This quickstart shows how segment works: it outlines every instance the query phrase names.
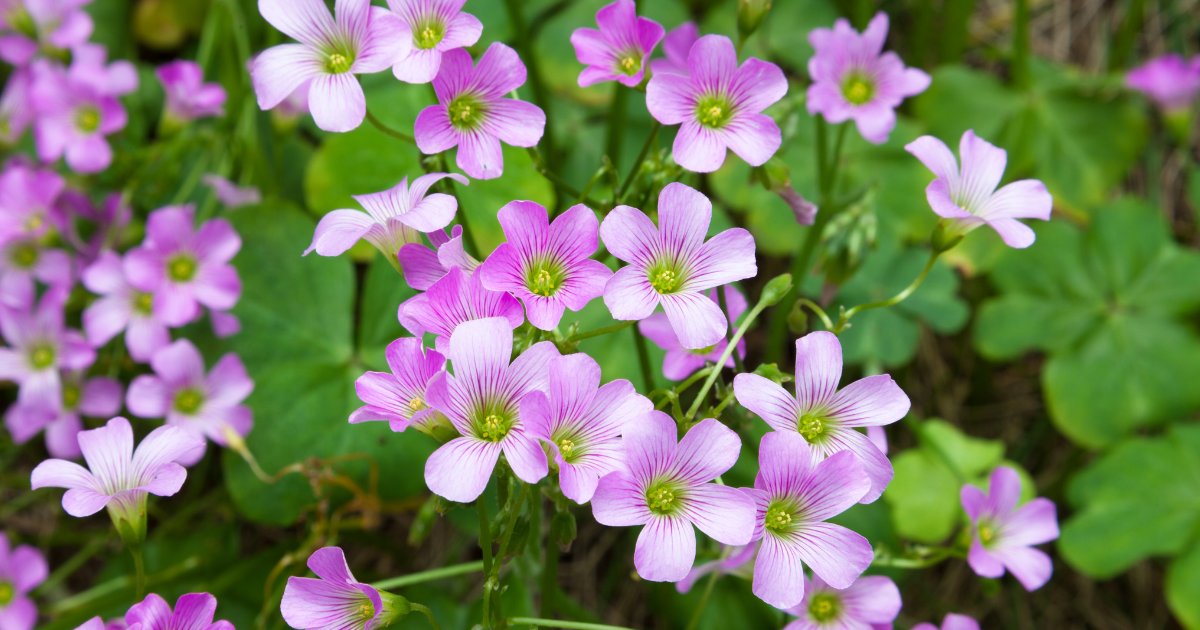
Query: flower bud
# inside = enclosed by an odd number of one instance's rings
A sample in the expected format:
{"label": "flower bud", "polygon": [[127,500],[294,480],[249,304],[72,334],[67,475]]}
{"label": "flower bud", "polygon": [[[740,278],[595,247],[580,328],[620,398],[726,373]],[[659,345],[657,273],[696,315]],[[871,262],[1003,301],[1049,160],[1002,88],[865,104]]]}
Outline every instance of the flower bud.
{"label": "flower bud", "polygon": [[107,510],[114,525],[121,539],[128,549],[133,552],[139,551],[146,540],[147,530],[147,505],[148,495],[145,491],[131,490],[114,497],[107,505]]}
{"label": "flower bud", "polygon": [[550,536],[559,546],[561,551],[565,553],[569,551],[573,542],[577,536],[577,526],[575,518],[569,511],[564,510],[556,512],[552,519],[550,527]]}
{"label": "flower bud", "polygon": [[759,303],[768,306],[776,305],[792,288],[792,279],[791,275],[786,273],[771,279],[764,288]]}
{"label": "flower bud", "polygon": [[756,31],[764,20],[771,7],[771,0],[738,0],[738,27],[739,33],[743,39],[748,37]]}
{"label": "flower bud", "polygon": [[790,332],[798,336],[802,336],[808,332],[808,315],[799,300],[793,304],[793,308],[787,317],[787,324]]}

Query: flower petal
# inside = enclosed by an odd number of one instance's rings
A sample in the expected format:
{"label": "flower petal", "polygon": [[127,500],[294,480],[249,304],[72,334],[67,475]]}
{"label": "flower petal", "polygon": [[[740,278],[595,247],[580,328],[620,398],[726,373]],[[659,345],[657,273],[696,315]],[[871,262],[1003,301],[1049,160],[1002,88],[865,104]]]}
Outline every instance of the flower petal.
{"label": "flower petal", "polygon": [[474,438],[458,437],[443,445],[428,458],[425,468],[425,478],[428,486],[432,492],[452,501],[467,503],[475,500],[482,494],[485,488],[501,452],[500,443],[485,442]]}
{"label": "flower petal", "polygon": [[859,427],[887,425],[898,421],[908,413],[911,404],[908,398],[889,375],[882,374],[858,380],[835,394],[826,413],[828,417],[848,426]]}
{"label": "flower petal", "polygon": [[776,431],[797,431],[797,424],[802,411],[796,400],[780,385],[764,377],[750,373],[743,373],[735,376],[733,385],[736,398],[741,405],[759,416]]}
{"label": "flower petal", "polygon": [[681,516],[654,516],[644,527],[639,535],[635,549],[634,561],[638,574],[645,580],[663,582],[676,582],[686,577],[695,559],[696,539],[691,523]]}
{"label": "flower petal", "polygon": [[366,102],[362,88],[356,76],[350,73],[321,74],[312,78],[309,94],[309,109],[317,126],[325,131],[338,132],[346,132],[358,128],[365,118]]}
{"label": "flower petal", "polygon": [[842,375],[842,353],[840,343],[834,334],[824,331],[816,331],[796,340],[795,384],[797,395],[797,401],[801,414],[817,410],[833,401]]}

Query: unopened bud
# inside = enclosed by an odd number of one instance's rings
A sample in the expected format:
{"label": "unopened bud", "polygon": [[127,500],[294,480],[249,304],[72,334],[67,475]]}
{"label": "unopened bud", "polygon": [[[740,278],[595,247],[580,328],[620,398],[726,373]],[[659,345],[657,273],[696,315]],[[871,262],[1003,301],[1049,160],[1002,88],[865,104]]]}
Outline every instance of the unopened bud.
{"label": "unopened bud", "polygon": [[556,512],[551,521],[550,532],[551,538],[556,542],[564,553],[569,551],[573,542],[577,536],[577,526],[575,518],[568,510]]}
{"label": "unopened bud", "polygon": [[777,304],[792,288],[792,279],[791,275],[785,273],[770,280],[764,288],[760,299],[760,303],[770,306]]}
{"label": "unopened bud", "polygon": [[794,304],[786,320],[790,332],[798,336],[806,334],[808,330],[808,315],[798,299]]}
{"label": "unopened bud", "polygon": [[738,0],[738,29],[741,37],[746,38],[753,34],[763,22],[771,7],[771,0]]}

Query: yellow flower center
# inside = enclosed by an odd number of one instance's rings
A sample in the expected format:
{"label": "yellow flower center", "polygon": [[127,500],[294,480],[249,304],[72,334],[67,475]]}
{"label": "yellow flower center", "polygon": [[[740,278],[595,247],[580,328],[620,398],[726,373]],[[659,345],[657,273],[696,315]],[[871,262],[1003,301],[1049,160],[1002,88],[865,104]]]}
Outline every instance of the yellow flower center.
{"label": "yellow flower center", "polygon": [[788,511],[781,507],[771,507],[767,512],[764,523],[765,527],[777,531],[781,531],[790,526],[793,520],[792,514]]}
{"label": "yellow flower center", "polygon": [[86,106],[79,109],[76,115],[76,124],[79,129],[86,133],[90,133],[94,132],[98,129],[100,122],[100,113],[98,109],[92,106]]}
{"label": "yellow flower center", "polygon": [[71,384],[63,384],[63,406],[67,409],[74,409],[78,404],[81,397],[81,391],[79,387]]}
{"label": "yellow flower center", "polygon": [[35,370],[39,370],[48,368],[54,365],[55,361],[55,351],[53,347],[49,345],[39,345],[34,348],[30,354],[30,362]]}
{"label": "yellow flower center", "polygon": [[24,226],[27,231],[31,231],[36,230],[41,227],[44,222],[43,216],[39,214],[35,214],[27,219]]}
{"label": "yellow flower center", "polygon": [[326,66],[329,72],[336,74],[344,73],[350,70],[353,60],[349,58],[345,55],[339,52],[329,54]]}
{"label": "yellow flower center", "polygon": [[635,75],[640,68],[640,61],[631,53],[630,53],[620,59],[619,65],[621,71],[630,76]]}
{"label": "yellow flower center", "polygon": [[15,594],[15,590],[12,584],[7,581],[0,581],[0,607],[3,607],[10,603],[14,598]]}
{"label": "yellow flower center", "polygon": [[838,602],[835,596],[827,593],[821,593],[812,597],[809,607],[809,613],[814,620],[821,622],[832,620],[838,615]]}
{"label": "yellow flower center", "polygon": [[670,293],[677,289],[680,283],[678,276],[672,269],[664,269],[650,275],[650,281],[653,288],[660,294]]}
{"label": "yellow flower center", "polygon": [[733,113],[733,106],[725,97],[709,95],[701,98],[697,104],[696,109],[697,118],[701,124],[711,128],[719,128],[729,121]]}
{"label": "yellow flower center", "polygon": [[653,512],[660,514],[672,514],[679,506],[675,502],[676,496],[671,488],[662,484],[659,484],[652,487],[646,494],[648,508]]}
{"label": "yellow flower center", "polygon": [[798,432],[809,441],[811,442],[824,432],[823,419],[817,416],[806,414],[799,419],[798,426]]}
{"label": "yellow flower center", "polygon": [[360,605],[356,612],[360,620],[368,620],[374,617],[374,608],[372,603],[369,601]]}
{"label": "yellow flower center", "polygon": [[982,543],[986,544],[992,541],[995,537],[995,530],[991,527],[987,525],[979,525],[979,538]]}
{"label": "yellow flower center", "polygon": [[418,411],[424,408],[425,405],[422,399],[418,397],[415,397],[410,400],[408,404],[410,408],[414,411]]}
{"label": "yellow flower center", "polygon": [[193,414],[199,409],[203,402],[203,397],[201,393],[192,389],[185,389],[177,394],[174,403],[175,409],[184,414]]}
{"label": "yellow flower center", "polygon": [[444,29],[438,24],[434,23],[430,23],[414,35],[414,44],[417,48],[425,50],[433,48],[444,38]]}
{"label": "yellow flower center", "polygon": [[496,415],[492,414],[486,417],[483,421],[481,429],[481,438],[495,442],[500,442],[505,438],[510,428],[502,418]]}
{"label": "yellow flower center", "polygon": [[197,265],[195,260],[189,256],[178,256],[168,261],[168,274],[173,281],[180,282],[186,282],[191,280],[195,274]]}
{"label": "yellow flower center", "polygon": [[453,126],[461,130],[472,129],[480,123],[486,110],[478,99],[469,95],[462,95],[453,100],[448,106],[448,116]]}
{"label": "yellow flower center", "polygon": [[861,105],[872,99],[874,88],[861,77],[856,76],[849,79],[843,86],[843,94],[847,101],[856,105]]}
{"label": "yellow flower center", "polygon": [[28,269],[33,267],[37,262],[39,258],[39,251],[36,245],[31,242],[21,242],[14,245],[10,251],[10,258],[14,266],[23,269]]}
{"label": "yellow flower center", "polygon": [[136,292],[133,299],[133,307],[136,312],[142,315],[148,315],[152,313],[153,297],[152,293]]}

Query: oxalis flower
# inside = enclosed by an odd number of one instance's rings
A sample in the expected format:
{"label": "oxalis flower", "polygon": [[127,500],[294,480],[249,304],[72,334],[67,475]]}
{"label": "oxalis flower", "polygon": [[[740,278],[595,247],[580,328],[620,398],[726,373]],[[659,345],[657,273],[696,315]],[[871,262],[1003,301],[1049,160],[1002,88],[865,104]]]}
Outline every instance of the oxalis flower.
{"label": "oxalis flower", "polygon": [[663,42],[663,51],[666,57],[652,60],[650,65],[653,73],[657,74],[668,73],[684,75],[689,75],[688,60],[691,48],[699,38],[699,31],[695,23],[688,21],[681,24],[667,33]]}
{"label": "oxalis flower", "polygon": [[65,187],[65,180],[53,171],[35,168],[20,163],[6,168],[0,176],[0,243],[19,238],[37,239],[46,234],[50,227],[54,206]]}
{"label": "oxalis flower", "polygon": [[1032,229],[1016,219],[1025,218],[1050,219],[1053,201],[1044,184],[1038,180],[1022,180],[1010,183],[996,190],[1005,170],[1007,155],[1005,151],[976,136],[971,129],[963,134],[960,143],[961,170],[952,152],[942,141],[932,136],[923,136],[904,147],[936,175],[936,179],[926,188],[927,199],[934,212],[942,217],[947,236],[953,239],[985,224],[997,231],[1008,246],[1024,249],[1034,243],[1036,236]]}
{"label": "oxalis flower", "polygon": [[0,349],[0,379],[13,381],[19,385],[17,403],[29,409],[52,414],[61,408],[63,392],[59,369],[81,370],[91,366],[97,356],[78,331],[64,328],[63,308],[67,295],[67,288],[57,288],[46,292],[35,308],[16,310],[0,306],[0,330],[10,347]]}
{"label": "oxalis flower", "polygon": [[186,470],[175,460],[190,456],[192,451],[204,449],[204,441],[177,427],[165,426],[153,430],[134,451],[133,429],[125,418],[117,417],[108,421],[105,427],[78,433],[78,442],[90,471],[75,463],[59,459],[50,459],[42,462],[32,471],[31,484],[34,490],[45,487],[67,488],[62,503],[64,510],[74,517],[87,517],[106,507],[120,535],[127,545],[136,546],[144,542],[146,531],[146,507],[148,495],[171,496],[178,492],[186,477]]}
{"label": "oxalis flower", "polygon": [[696,41],[688,55],[689,76],[669,72],[654,75],[647,86],[646,106],[656,120],[665,125],[682,124],[673,145],[673,158],[682,167],[695,172],[713,172],[724,163],[727,147],[752,166],[759,166],[768,161],[781,145],[781,132],[774,120],[760,112],[785,96],[788,88],[787,80],[777,65],[750,57],[739,69],[736,51],[730,38],[719,35],[707,35]]}
{"label": "oxalis flower", "polygon": [[406,282],[415,290],[426,291],[436,282],[442,278],[453,268],[457,268],[469,276],[481,263],[465,252],[463,240],[463,230],[461,225],[455,225],[448,236],[444,230],[436,230],[427,234],[432,249],[419,243],[409,243],[400,248],[397,256]]}
{"label": "oxalis flower", "polygon": [[712,212],[711,202],[698,191],[679,183],[670,183],[661,191],[658,206],[659,227],[638,209],[619,205],[609,213],[600,229],[601,238],[615,257],[630,264],[618,270],[605,286],[604,301],[614,318],[620,320],[641,320],[650,316],[657,305],[662,304],[671,326],[685,349],[703,349],[718,343],[728,331],[728,321],[717,305],[702,293],[720,285],[755,276],[754,239],[746,230],[739,228],[727,229],[705,243]]}
{"label": "oxalis flower", "polygon": [[194,231],[194,209],[192,205],[164,207],[151,213],[146,224],[146,237],[142,244],[126,253],[123,260],[123,271],[130,285],[139,291],[153,294],[152,311],[156,319],[169,326],[181,326],[200,317],[200,305],[223,311],[232,308],[240,298],[241,282],[236,269],[228,263],[240,249],[242,241],[229,222],[221,218],[208,220]]}
{"label": "oxalis flower", "polygon": [[737,375],[734,380],[734,392],[739,403],[759,416],[775,430],[798,433],[810,443],[818,457],[826,457],[843,450],[850,450],[860,459],[871,482],[871,488],[860,501],[866,504],[875,501],[893,477],[892,465],[876,445],[855,428],[890,424],[904,417],[909,410],[910,400],[887,374],[864,378],[838,391],[842,370],[842,352],[837,336],[818,330],[796,341],[795,396],[788,394],[783,387],[764,377],[747,373]]}
{"label": "oxalis flower", "polygon": [[[662,313],[655,313],[638,323],[639,331],[648,339],[666,351],[662,368],[663,375],[668,379],[678,381],[683,380],[709,362],[716,363],[727,348],[727,340],[723,337],[713,346],[692,350],[685,348],[674,331],[667,316]],[[746,299],[733,285],[725,285],[722,289],[725,294],[728,310],[727,314],[729,322],[735,322],[747,309]],[[739,340],[736,351],[740,357],[744,358],[746,353],[744,340]],[[711,289],[706,296],[719,307],[717,289]],[[735,367],[735,362],[731,355],[724,364],[728,367]]]}
{"label": "oxalis flower", "polygon": [[83,311],[83,324],[89,343],[96,348],[102,347],[118,334],[125,331],[124,341],[131,357],[136,361],[144,363],[149,362],[155,352],[167,346],[171,341],[167,326],[154,315],[153,294],[136,289],[126,280],[121,257],[114,251],[106,251],[82,273],[81,279],[84,286],[93,293],[101,296]]}
{"label": "oxalis flower", "polygon": [[432,185],[446,176],[467,186],[468,179],[458,174],[432,173],[415,178],[410,189],[406,175],[396,187],[385,191],[352,197],[362,205],[366,212],[347,209],[334,210],[324,215],[316,228],[312,242],[304,255],[314,251],[323,256],[336,256],[345,252],[361,239],[365,239],[373,245],[386,257],[393,258],[405,244],[418,242],[420,233],[440,231],[452,221],[458,206],[456,198],[443,193],[426,194]]}
{"label": "oxalis flower", "polygon": [[414,337],[420,337],[426,332],[436,333],[435,346],[439,352],[448,353],[450,335],[463,323],[490,318],[501,318],[509,326],[509,334],[524,322],[524,313],[519,302],[509,293],[502,291],[493,291],[485,289],[478,273],[467,275],[458,267],[454,267],[442,278],[433,284],[426,293],[418,295],[401,304],[398,311],[398,320]]}
{"label": "oxalis flower", "polygon": [[67,290],[74,280],[70,255],[65,251],[43,246],[41,241],[34,238],[15,238],[0,246],[0,305],[10,308],[28,308],[32,305],[36,291],[35,280],[49,287]]}
{"label": "oxalis flower", "polygon": [[366,101],[362,88],[354,75],[380,72],[388,67],[412,45],[405,26],[394,14],[382,7],[370,7],[370,0],[337,0],[332,18],[323,0],[258,0],[259,11],[267,22],[300,43],[277,45],[257,55],[251,74],[260,109],[267,110],[276,107],[304,83],[309,82],[307,101],[316,126],[326,131],[345,132],[357,128],[366,116]]}
{"label": "oxalis flower", "polygon": [[460,48],[443,53],[442,66],[432,83],[439,103],[422,109],[415,122],[414,138],[422,153],[430,155],[458,147],[456,165],[473,179],[492,179],[500,176],[504,170],[501,142],[517,147],[535,147],[543,135],[546,115],[539,107],[527,102],[504,97],[526,82],[526,68],[515,51],[502,43],[492,43],[474,67],[470,53]]}
{"label": "oxalis flower", "polygon": [[[254,383],[248,376],[240,358],[234,353],[225,354],[206,375],[203,356],[189,340],[181,339],[154,354],[150,363],[156,374],[138,376],[131,382],[126,398],[126,405],[133,414],[146,418],[165,418],[168,425],[177,426],[202,439],[206,437],[223,447],[227,445],[230,431],[243,438],[253,426],[252,410],[240,403],[253,391]],[[176,460],[185,466],[194,465],[204,454],[206,449],[196,449],[189,457]]]}
{"label": "oxalis flower", "polygon": [[602,477],[592,499],[593,513],[597,521],[608,526],[628,526],[645,525],[638,537],[634,559],[638,574],[645,580],[678,582],[686,577],[695,559],[696,543],[693,525],[710,537],[725,545],[746,545],[751,541],[754,527],[755,502],[738,490],[709,482],[728,470],[737,460],[740,450],[740,438],[716,419],[706,419],[692,428],[676,443],[677,428],[670,416],[653,410],[644,421],[629,423],[623,429],[625,467]]}
{"label": "oxalis flower", "polygon": [[411,48],[397,57],[393,66],[393,74],[399,80],[415,84],[427,83],[433,80],[440,70],[443,54],[448,51],[474,45],[482,34],[483,25],[475,16],[461,11],[466,0],[388,0],[388,6],[406,26],[411,35]]}
{"label": "oxalis flower", "polygon": [[628,87],[637,87],[644,78],[646,61],[665,33],[664,28],[652,19],[636,16],[636,6],[633,0],[618,0],[600,9],[595,16],[600,29],[578,28],[573,32],[570,39],[579,62],[588,66],[578,76],[579,87],[586,87],[602,82],[615,80]]}
{"label": "oxalis flower", "polygon": [[741,489],[754,500],[758,511],[753,539],[763,541],[754,568],[753,593],[776,608],[785,609],[798,605],[804,597],[805,577],[802,568],[806,565],[825,582],[836,588],[848,588],[870,564],[874,556],[871,544],[862,536],[842,526],[823,522],[853,506],[870,490],[871,482],[855,454],[843,451],[822,460],[799,434],[789,432],[772,432],[763,437],[759,454],[761,469],[752,488]]}
{"label": "oxalis flower", "polygon": [[727,557],[711,561],[695,566],[684,579],[676,583],[676,591],[684,595],[703,577],[716,572],[722,575],[728,574],[737,575],[748,580],[752,579],[754,562],[760,546],[755,543],[743,546],[727,547],[722,545],[723,549],[729,549]]}
{"label": "oxalis flower", "polygon": [[36,113],[30,103],[30,91],[33,79],[32,72],[29,68],[16,68],[9,76],[0,95],[0,144],[10,147],[18,143],[31,122],[35,119]]}
{"label": "oxalis flower", "polygon": [[355,381],[355,388],[359,398],[366,404],[350,414],[349,423],[354,424],[369,421],[386,421],[394,432],[402,432],[411,425],[436,439],[433,432],[435,427],[448,421],[429,405],[426,392],[430,381],[445,370],[445,357],[435,350],[425,350],[421,338],[408,337],[395,340],[387,346],[385,354],[391,373],[368,371]]}
{"label": "oxalis flower", "polygon": [[4,0],[0,5],[0,28],[4,33],[0,38],[0,59],[19,67],[26,65],[41,52],[56,56],[87,42],[93,31],[94,25],[90,15],[81,8],[92,0]]}
{"label": "oxalis flower", "polygon": [[244,206],[255,205],[261,202],[262,198],[261,191],[256,187],[250,186],[242,187],[224,177],[213,173],[209,173],[203,176],[201,181],[212,190],[214,195],[222,205],[231,210]]}
{"label": "oxalis flower", "polygon": [[992,473],[987,494],[973,485],[965,485],[961,491],[962,506],[972,521],[975,536],[968,556],[968,564],[981,577],[1000,578],[1008,569],[1029,592],[1038,589],[1050,579],[1054,567],[1048,555],[1032,546],[1057,539],[1059,535],[1055,504],[1047,498],[1036,498],[1017,509],[1021,491],[1021,480],[1019,474],[1011,468],[1000,466]]}
{"label": "oxalis flower", "polygon": [[554,458],[563,494],[577,503],[584,504],[590,501],[601,477],[620,468],[624,460],[620,437],[623,428],[631,423],[642,422],[653,409],[653,403],[647,398],[636,393],[630,381],[620,379],[600,386],[601,370],[597,362],[585,354],[579,354],[551,358],[548,365],[547,393],[532,391],[520,403],[521,416],[528,434],[545,442]]}
{"label": "oxalis flower", "polygon": [[29,592],[46,580],[48,576],[48,565],[43,555],[36,549],[27,545],[21,545],[12,550],[6,533],[0,532],[0,628],[7,630],[32,630],[36,624],[38,615],[36,605],[28,596]]}
{"label": "oxalis flower", "polygon": [[403,597],[378,590],[371,586],[357,581],[351,573],[341,549],[337,547],[326,547],[313,552],[306,564],[320,579],[289,577],[281,603],[281,613],[288,625],[298,630],[372,630],[385,627],[402,618],[410,611],[409,604]]}
{"label": "oxalis flower", "polygon": [[472,502],[481,495],[502,451],[516,476],[527,483],[536,483],[549,472],[546,457],[536,437],[529,434],[521,415],[520,402],[529,392],[546,389],[548,361],[559,354],[552,341],[536,343],[510,363],[513,345],[511,327],[501,318],[489,318],[460,324],[450,338],[448,354],[456,373],[441,372],[431,380],[426,391],[429,405],[446,415],[461,435],[440,447],[426,462],[425,479],[431,491],[453,502]]}
{"label": "oxalis flower", "polygon": [[155,72],[166,94],[164,118],[166,128],[181,127],[194,120],[203,117],[224,115],[223,105],[228,97],[224,89],[219,83],[204,83],[203,70],[198,63],[186,60],[177,60],[158,67]]}
{"label": "oxalis flower", "polygon": [[786,612],[799,618],[785,626],[783,630],[890,630],[893,622],[902,607],[900,592],[892,580],[883,576],[860,577],[846,589],[835,589],[823,581],[819,575],[815,575],[810,579],[806,579],[805,595],[802,603]]}
{"label": "oxalis flower", "polygon": [[82,455],[76,436],[84,428],[79,415],[102,418],[109,418],[119,412],[122,402],[123,386],[119,381],[105,377],[85,378],[83,370],[73,370],[60,375],[61,381],[62,401],[57,409],[18,403],[11,405],[5,414],[4,421],[15,443],[22,444],[44,429],[46,447],[52,457],[63,459],[73,459]]}
{"label": "oxalis flower", "polygon": [[1193,56],[1190,60],[1185,60],[1180,54],[1168,54],[1153,59],[1130,71],[1125,78],[1125,85],[1144,94],[1167,113],[1186,111],[1200,91],[1200,55]]}
{"label": "oxalis flower", "polygon": [[828,122],[836,124],[853,119],[861,136],[870,143],[881,144],[886,141],[896,122],[895,109],[906,98],[922,93],[931,84],[931,77],[919,69],[907,68],[894,52],[882,52],[889,26],[887,14],[879,11],[860,36],[845,18],[836,20],[833,29],[817,28],[810,32],[808,38],[816,53],[809,61],[808,67],[813,83],[808,87],[806,106],[811,115],[821,114]]}
{"label": "oxalis flower", "polygon": [[508,242],[498,246],[476,272],[486,289],[510,292],[524,303],[528,319],[533,326],[543,330],[553,330],[559,323],[566,308],[579,312],[593,299],[603,294],[606,282],[614,275],[606,265],[588,258],[597,250],[599,223],[592,210],[581,204],[574,206],[550,222],[546,208],[532,201],[512,201],[499,210],[498,218]]}
{"label": "oxalis flower", "polygon": [[952,613],[948,613],[944,618],[943,622],[940,628],[931,623],[920,623],[913,627],[912,630],[980,630],[980,626],[978,622],[971,617],[964,615]]}
{"label": "oxalis flower", "polygon": [[227,621],[213,621],[217,606],[217,599],[209,593],[193,593],[180,596],[173,611],[168,603],[159,595],[151,593],[142,601],[131,607],[124,617],[128,630],[235,630],[233,625]]}

